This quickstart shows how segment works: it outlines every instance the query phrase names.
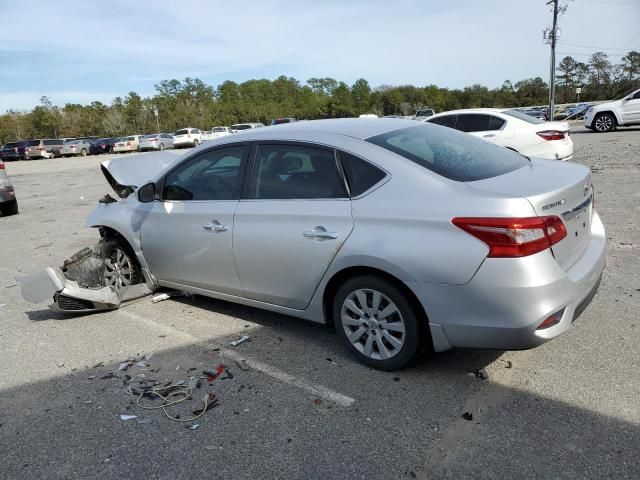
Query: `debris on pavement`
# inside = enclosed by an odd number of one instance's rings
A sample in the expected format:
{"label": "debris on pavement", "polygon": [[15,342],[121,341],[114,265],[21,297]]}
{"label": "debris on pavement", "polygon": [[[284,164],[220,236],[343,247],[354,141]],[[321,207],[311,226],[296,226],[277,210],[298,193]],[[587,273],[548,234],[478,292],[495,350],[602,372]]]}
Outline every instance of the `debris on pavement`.
{"label": "debris on pavement", "polygon": [[249,340],[250,338],[249,336],[243,335],[237,340],[230,342],[230,345],[234,347],[235,347]]}
{"label": "debris on pavement", "polygon": [[243,358],[241,359],[236,360],[236,363],[241,370],[244,371],[248,371],[250,368],[248,364],[247,363],[246,359]]}
{"label": "debris on pavement", "polygon": [[332,359],[328,357],[325,359],[333,365],[336,366],[339,365]]}
{"label": "debris on pavement", "polygon": [[483,380],[487,380],[489,377],[489,375],[487,371],[483,368],[476,370],[472,373],[476,376],[475,377]]}
{"label": "debris on pavement", "polygon": [[120,417],[121,420],[126,421],[130,420],[138,418],[137,417],[137,415],[131,415],[121,414]]}
{"label": "debris on pavement", "polygon": [[468,421],[472,421],[473,419],[473,414],[470,412],[464,412],[462,416],[462,418]]}
{"label": "debris on pavement", "polygon": [[156,295],[152,297],[152,303],[158,303],[162,301],[166,300],[170,298],[181,297],[191,297],[191,294],[182,291],[176,290],[176,291],[161,293]]}

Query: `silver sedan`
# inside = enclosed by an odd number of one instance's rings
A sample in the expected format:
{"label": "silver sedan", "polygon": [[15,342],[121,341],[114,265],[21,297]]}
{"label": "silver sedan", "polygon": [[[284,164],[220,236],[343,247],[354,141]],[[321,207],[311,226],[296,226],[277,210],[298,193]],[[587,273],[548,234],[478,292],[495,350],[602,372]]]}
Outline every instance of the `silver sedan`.
{"label": "silver sedan", "polygon": [[425,351],[444,351],[455,347],[518,349],[535,347],[567,331],[596,293],[605,263],[605,230],[594,206],[590,170],[580,165],[528,158],[448,128],[396,119],[344,119],[301,122],[234,135],[207,143],[181,157],[167,153],[103,162],[103,171],[123,200],[98,206],[86,222],[102,232],[107,261],[106,282],[117,288],[146,280],[147,286],[175,288],[333,325],[345,345],[361,362],[386,371],[407,365]]}

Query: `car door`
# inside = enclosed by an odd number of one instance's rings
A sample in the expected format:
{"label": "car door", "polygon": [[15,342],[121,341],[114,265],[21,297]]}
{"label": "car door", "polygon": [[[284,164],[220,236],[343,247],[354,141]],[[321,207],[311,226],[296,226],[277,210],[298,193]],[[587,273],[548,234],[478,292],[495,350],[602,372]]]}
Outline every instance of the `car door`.
{"label": "car door", "polygon": [[233,250],[244,297],[296,309],[305,309],[328,267],[352,231],[351,203],[333,149],[295,142],[283,143],[262,143],[257,146],[249,182],[236,212],[233,236]]}
{"label": "car door", "polygon": [[637,91],[631,98],[624,103],[621,108],[622,112],[622,118],[625,125],[640,123],[640,91]]}
{"label": "car door", "polygon": [[240,286],[232,254],[234,215],[238,203],[249,150],[249,144],[236,144],[207,150],[188,159],[167,174],[158,186],[158,200],[153,202],[141,224],[141,241],[143,253],[152,272],[160,282],[190,286],[218,292],[239,295]]}

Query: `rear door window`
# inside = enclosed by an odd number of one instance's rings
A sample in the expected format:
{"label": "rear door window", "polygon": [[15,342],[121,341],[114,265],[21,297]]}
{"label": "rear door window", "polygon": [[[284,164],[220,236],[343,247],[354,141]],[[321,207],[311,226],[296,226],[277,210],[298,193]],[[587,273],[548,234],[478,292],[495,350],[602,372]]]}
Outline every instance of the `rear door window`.
{"label": "rear door window", "polygon": [[445,129],[426,123],[422,125],[391,131],[365,140],[401,156],[433,172],[451,180],[467,182],[496,177],[526,166],[529,162],[526,158],[512,151],[466,134],[449,129]]}
{"label": "rear door window", "polygon": [[506,122],[505,120],[496,116],[492,115],[490,117],[489,130],[498,130],[502,129]]}
{"label": "rear door window", "polygon": [[490,116],[485,114],[470,113],[468,114],[459,114],[456,125],[456,129],[465,132],[475,132],[486,131],[490,130]]}
{"label": "rear door window", "polygon": [[344,183],[338,170],[334,150],[291,144],[265,144],[258,147],[252,179],[251,197],[257,199],[323,199],[346,198],[347,194]]}
{"label": "rear door window", "polygon": [[456,128],[457,115],[453,114],[454,115],[445,115],[438,117],[433,118],[428,120],[429,123],[433,123],[444,126],[452,128]]}

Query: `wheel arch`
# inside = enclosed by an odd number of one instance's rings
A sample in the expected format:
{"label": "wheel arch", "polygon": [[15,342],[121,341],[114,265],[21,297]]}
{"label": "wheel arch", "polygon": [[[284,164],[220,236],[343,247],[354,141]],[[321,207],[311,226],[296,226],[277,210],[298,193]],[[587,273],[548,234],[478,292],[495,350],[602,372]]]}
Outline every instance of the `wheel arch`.
{"label": "wheel arch", "polygon": [[430,331],[428,316],[422,304],[416,295],[407,284],[394,275],[384,270],[375,267],[365,266],[350,266],[335,272],[327,282],[322,295],[322,308],[325,321],[327,325],[334,325],[331,302],[341,285],[349,279],[358,276],[363,276],[370,275],[385,279],[402,291],[406,296],[417,315],[423,320],[420,324],[421,328],[420,334],[424,345],[426,345],[429,351],[433,351],[433,342]]}
{"label": "wheel arch", "polygon": [[614,126],[618,126],[621,124],[617,114],[614,110],[608,109],[607,110],[603,110],[595,113],[592,120],[591,125],[592,128],[595,129],[595,122],[598,117],[603,114],[610,114],[614,120]]}

